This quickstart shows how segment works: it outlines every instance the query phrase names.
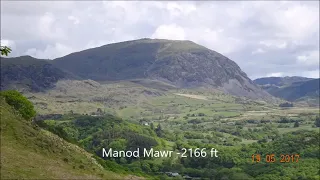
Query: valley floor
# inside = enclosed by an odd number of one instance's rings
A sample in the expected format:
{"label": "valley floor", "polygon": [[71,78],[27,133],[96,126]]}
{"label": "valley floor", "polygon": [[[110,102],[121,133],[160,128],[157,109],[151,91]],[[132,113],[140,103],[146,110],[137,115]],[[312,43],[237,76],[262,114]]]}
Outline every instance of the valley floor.
{"label": "valley floor", "polygon": [[[4,156],[1,156],[1,170],[5,172],[3,177],[10,178],[15,178],[14,174],[20,174],[17,178],[34,177],[42,173],[54,178],[66,177],[75,178],[115,178],[140,179],[139,175],[143,175],[147,178],[169,179],[164,172],[178,172],[182,175],[197,177],[227,178],[234,179],[238,176],[248,179],[272,179],[273,175],[267,172],[268,167],[281,174],[280,179],[297,175],[294,164],[286,164],[287,170],[281,171],[282,164],[276,163],[272,165],[264,163],[255,167],[250,164],[251,156],[257,151],[275,153],[307,153],[306,158],[302,158],[300,165],[308,169],[301,169],[301,173],[305,173],[307,178],[316,177],[317,159],[316,147],[311,144],[312,148],[296,145],[307,139],[312,139],[317,143],[316,136],[320,129],[316,125],[319,114],[319,107],[308,107],[304,106],[288,108],[278,107],[282,101],[268,102],[230,96],[216,90],[204,89],[175,89],[166,85],[129,82],[98,83],[90,81],[72,81],[58,81],[55,88],[45,92],[33,93],[28,92],[24,94],[35,106],[36,111],[41,115],[42,128],[40,139],[27,139],[25,134],[13,134],[5,136],[1,139],[5,143],[1,146]],[[68,148],[61,150],[61,138],[81,144],[88,152],[97,154],[102,147],[112,147],[120,149],[142,147],[154,147],[161,150],[171,150],[178,153],[182,148],[219,148],[224,155],[220,160],[204,159],[202,163],[197,165],[197,159],[191,159],[183,160],[177,156],[170,158],[162,158],[144,159],[136,161],[129,159],[110,159],[97,163],[84,150],[72,156],[67,152],[75,152],[78,146],[71,144],[62,144]],[[31,144],[26,148],[18,143],[25,142],[38,142],[41,144]],[[42,164],[40,169],[30,160],[30,156]],[[291,147],[285,146],[285,141],[297,143]],[[23,170],[17,170],[21,163],[28,164]],[[16,140],[4,139],[9,137],[13,139],[21,136],[24,140]],[[2,126],[0,131],[9,133],[3,130],[7,126]],[[15,159],[14,163],[9,163],[9,159]],[[50,132],[60,133],[58,137]],[[31,135],[35,131],[27,131]],[[305,142],[305,146],[312,142]],[[54,168],[58,166],[63,169]]]}

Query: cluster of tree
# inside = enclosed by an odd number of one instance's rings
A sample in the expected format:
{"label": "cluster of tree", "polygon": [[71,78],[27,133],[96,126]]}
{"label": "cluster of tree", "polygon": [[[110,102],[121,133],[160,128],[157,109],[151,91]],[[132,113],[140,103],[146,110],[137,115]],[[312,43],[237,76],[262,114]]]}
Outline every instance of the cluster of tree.
{"label": "cluster of tree", "polygon": [[[160,133],[163,132],[160,125],[154,130],[147,126],[143,126],[136,124],[134,124],[111,115],[100,116],[78,115],[67,115],[58,121],[50,120],[37,122],[40,126],[58,135],[68,141],[74,143],[74,142],[89,151],[95,153],[102,158],[102,148],[112,148],[125,151],[129,151],[136,150],[138,147],[141,151],[140,154],[142,155],[142,150],[158,146],[157,135],[160,136]],[[131,158],[122,159],[116,157],[115,161],[119,163],[124,162],[130,162],[135,160]]]}
{"label": "cluster of tree", "polygon": [[191,119],[193,120],[189,120],[188,123],[195,124],[199,124],[203,122],[202,120],[198,119]]}
{"label": "cluster of tree", "polygon": [[248,128],[248,130],[243,129],[243,127],[242,125],[234,126],[230,126],[224,125],[217,127],[213,127],[212,130],[219,132],[231,134],[235,136],[236,136],[247,139],[260,140],[264,137],[268,137],[270,140],[279,134],[278,129],[268,124],[269,125],[266,125],[262,124],[262,128]]}
{"label": "cluster of tree", "polygon": [[189,131],[185,132],[184,133],[184,137],[187,139],[201,139],[205,138],[203,134],[201,133]]}
{"label": "cluster of tree", "polygon": [[33,105],[27,98],[17,91],[15,90],[9,90],[5,91],[1,91],[0,93],[0,96],[4,98],[6,102],[10,105],[16,110],[17,110],[22,117],[27,120],[31,120],[36,114],[36,112]]}
{"label": "cluster of tree", "polygon": [[[320,174],[319,173],[320,163],[319,165],[320,152],[319,145],[320,139],[319,132],[311,131],[297,131],[295,132],[289,133],[279,136],[270,142],[266,142],[256,143],[234,147],[216,147],[222,155],[217,158],[181,158],[179,163],[183,165],[183,169],[193,169],[199,172],[195,175],[203,178],[228,179],[235,179],[241,177],[248,179],[276,179],[291,178],[296,179],[300,176],[300,179],[318,179]],[[295,162],[287,163],[280,163],[281,158],[281,154],[299,154],[303,160],[298,161],[299,165]],[[274,163],[267,163],[265,159],[267,154],[275,154],[276,162]],[[250,162],[252,154],[261,154],[262,159],[259,163],[255,162]],[[205,173],[210,169],[215,171],[215,173],[209,174]],[[202,145],[209,149],[210,149],[212,145]],[[282,166],[286,167],[284,171]],[[172,165],[172,169],[176,166]],[[302,169],[304,173],[300,173]]]}
{"label": "cluster of tree", "polygon": [[286,102],[284,103],[279,104],[279,107],[293,107],[293,103]]}
{"label": "cluster of tree", "polygon": [[287,117],[281,117],[279,121],[277,122],[280,123],[292,123],[296,121],[296,120],[291,119]]}
{"label": "cluster of tree", "polygon": [[207,116],[203,113],[199,113],[197,114],[187,114],[187,117],[192,117],[203,116]]}

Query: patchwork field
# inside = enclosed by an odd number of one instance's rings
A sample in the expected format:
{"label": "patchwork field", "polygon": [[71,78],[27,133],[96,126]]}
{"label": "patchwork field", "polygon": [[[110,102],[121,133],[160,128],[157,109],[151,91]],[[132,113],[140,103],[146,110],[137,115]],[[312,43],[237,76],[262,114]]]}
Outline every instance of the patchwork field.
{"label": "patchwork field", "polygon": [[[314,125],[314,120],[319,111],[317,107],[303,107],[281,108],[275,103],[270,103],[262,101],[255,101],[243,98],[239,98],[225,94],[216,90],[200,89],[188,89],[178,90],[165,84],[160,84],[156,82],[138,81],[125,82],[127,81],[115,82],[98,83],[94,81],[88,80],[86,81],[59,81],[55,88],[44,93],[30,93],[26,94],[35,105],[37,111],[41,114],[68,114],[73,113],[95,115],[98,111],[105,113],[112,114],[134,122],[149,126],[152,124],[156,126],[160,124],[166,130],[171,133],[176,133],[181,131],[190,133],[190,137],[187,141],[203,142],[207,142],[209,137],[216,136],[217,131],[220,137],[217,143],[223,144],[252,143],[262,139],[267,134],[275,134],[294,131],[301,129],[314,130],[319,130]],[[293,126],[297,120],[299,124],[297,128]],[[237,137],[237,141],[233,140]]]}

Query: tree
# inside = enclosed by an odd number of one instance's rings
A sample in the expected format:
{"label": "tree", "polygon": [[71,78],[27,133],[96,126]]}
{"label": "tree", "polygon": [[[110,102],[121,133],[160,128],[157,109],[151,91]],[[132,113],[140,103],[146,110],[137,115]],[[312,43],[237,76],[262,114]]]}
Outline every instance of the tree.
{"label": "tree", "polygon": [[99,114],[103,114],[103,112],[101,108],[97,108],[97,113]]}
{"label": "tree", "polygon": [[150,127],[153,131],[154,129],[154,124],[152,123],[151,122]]}
{"label": "tree", "polygon": [[114,140],[109,144],[109,148],[113,148],[111,149],[118,151],[124,150],[126,149],[127,141],[126,139],[116,139],[118,140]]}
{"label": "tree", "polygon": [[316,127],[320,127],[320,116],[317,116],[315,122]]}
{"label": "tree", "polygon": [[294,125],[294,127],[299,127],[300,125],[298,121],[296,121]]}
{"label": "tree", "polygon": [[162,137],[163,135],[163,131],[161,126],[160,123],[159,123],[155,131],[158,137]]}
{"label": "tree", "polygon": [[21,114],[24,119],[29,120],[35,116],[36,114],[36,112],[33,105],[27,98],[17,91],[15,90],[6,90],[8,91],[4,91],[0,92],[0,96],[4,97],[6,102],[10,105]]}
{"label": "tree", "polygon": [[12,49],[6,46],[2,46],[0,47],[1,55],[2,55],[8,56],[9,52],[10,54],[12,50],[10,50]]}

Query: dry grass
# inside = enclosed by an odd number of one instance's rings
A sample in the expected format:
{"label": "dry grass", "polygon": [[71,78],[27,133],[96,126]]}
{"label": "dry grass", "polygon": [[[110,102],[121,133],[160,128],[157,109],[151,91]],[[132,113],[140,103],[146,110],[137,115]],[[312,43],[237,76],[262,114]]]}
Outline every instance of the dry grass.
{"label": "dry grass", "polygon": [[209,99],[205,96],[199,95],[187,94],[173,93],[176,95],[187,97],[195,99],[206,100],[207,100]]}

